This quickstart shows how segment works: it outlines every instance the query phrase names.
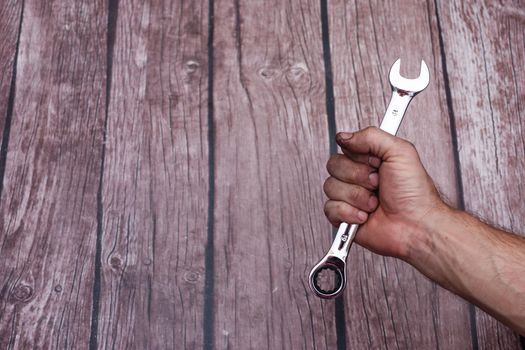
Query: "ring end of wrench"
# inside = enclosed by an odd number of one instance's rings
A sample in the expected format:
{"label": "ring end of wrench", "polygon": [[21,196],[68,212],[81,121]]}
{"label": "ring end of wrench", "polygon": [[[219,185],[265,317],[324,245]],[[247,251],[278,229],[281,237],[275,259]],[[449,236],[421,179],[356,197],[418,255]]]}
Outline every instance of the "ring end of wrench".
{"label": "ring end of wrench", "polygon": [[[346,263],[339,258],[326,255],[311,271],[309,277],[309,284],[312,291],[319,297],[325,299],[332,299],[338,297],[344,289],[346,285],[346,280],[345,267]],[[335,280],[334,287],[326,291],[320,284],[319,279],[321,273],[327,270],[332,271],[335,275]]]}
{"label": "ring end of wrench", "polygon": [[[329,252],[314,266],[309,275],[309,285],[313,292],[319,297],[325,299],[330,299],[335,298],[341,294],[345,287],[347,282],[346,275],[346,259],[358,228],[357,224],[350,225],[346,223],[341,223]],[[335,276],[333,287],[326,290],[321,286],[320,281],[321,273],[328,270],[332,272]]]}

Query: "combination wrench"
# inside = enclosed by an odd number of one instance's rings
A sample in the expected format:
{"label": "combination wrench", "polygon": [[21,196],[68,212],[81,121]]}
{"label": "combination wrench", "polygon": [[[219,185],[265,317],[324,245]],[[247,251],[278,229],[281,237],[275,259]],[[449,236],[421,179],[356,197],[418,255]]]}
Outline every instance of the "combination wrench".
{"label": "combination wrench", "polygon": [[[339,227],[333,242],[329,251],[312,269],[309,275],[309,285],[313,292],[318,296],[325,299],[331,299],[340,295],[344,289],[347,283],[346,272],[346,260],[352,243],[359,227],[359,224],[350,224],[343,222]],[[400,58],[391,67],[389,75],[389,80],[392,90],[392,96],[381,124],[379,128],[395,136],[405,113],[412,98],[425,89],[429,83],[429,71],[427,66],[424,61],[421,61],[420,75],[415,79],[409,79],[405,78],[400,75]],[[333,278],[332,283],[333,287],[326,290],[321,286],[320,278],[323,271],[329,271]]]}

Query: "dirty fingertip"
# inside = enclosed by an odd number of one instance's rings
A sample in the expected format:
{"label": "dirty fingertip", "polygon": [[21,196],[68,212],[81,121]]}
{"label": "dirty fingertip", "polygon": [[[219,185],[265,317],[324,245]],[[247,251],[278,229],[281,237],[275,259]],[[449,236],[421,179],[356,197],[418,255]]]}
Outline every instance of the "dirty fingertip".
{"label": "dirty fingertip", "polygon": [[338,134],[337,132],[336,139],[339,143],[340,142],[344,143],[348,141],[352,138],[353,134],[354,133],[346,132],[339,132]]}

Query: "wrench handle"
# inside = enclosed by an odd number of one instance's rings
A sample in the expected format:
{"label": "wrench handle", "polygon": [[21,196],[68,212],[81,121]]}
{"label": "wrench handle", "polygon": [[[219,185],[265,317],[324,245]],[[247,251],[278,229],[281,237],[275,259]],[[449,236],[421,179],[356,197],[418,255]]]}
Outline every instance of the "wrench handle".
{"label": "wrench handle", "polygon": [[380,125],[380,129],[385,131],[395,136],[401,124],[404,115],[413,96],[406,92],[402,90],[393,89],[391,100],[388,106],[383,119]]}
{"label": "wrench handle", "polygon": [[[380,125],[380,129],[389,133],[395,136],[400,126],[406,111],[414,95],[403,90],[399,90],[393,87],[391,99],[382,121]],[[352,224],[350,227],[348,240],[349,242],[345,246],[349,250],[351,243],[353,240],[360,224]],[[339,226],[345,225],[349,225],[343,222]],[[334,242],[335,245],[338,242]]]}

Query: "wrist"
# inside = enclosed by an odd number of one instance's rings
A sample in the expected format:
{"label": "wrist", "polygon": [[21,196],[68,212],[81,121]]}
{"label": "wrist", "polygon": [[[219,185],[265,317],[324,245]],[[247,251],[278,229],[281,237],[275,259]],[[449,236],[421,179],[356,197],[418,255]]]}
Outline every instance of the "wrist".
{"label": "wrist", "polygon": [[407,229],[407,239],[402,259],[406,261],[417,268],[425,264],[435,252],[437,242],[443,239],[442,235],[445,234],[445,226],[456,218],[460,216],[462,212],[450,207],[443,202],[439,202],[418,221],[410,225]]}
{"label": "wrist", "polygon": [[471,251],[479,249],[479,247],[474,247],[473,242],[463,235],[473,224],[465,212],[450,207],[443,203],[430,212],[413,228],[408,245],[406,256],[404,260],[435,282],[457,294],[464,294],[456,287],[465,283],[464,279],[469,277],[461,274],[460,267],[468,257]]}

